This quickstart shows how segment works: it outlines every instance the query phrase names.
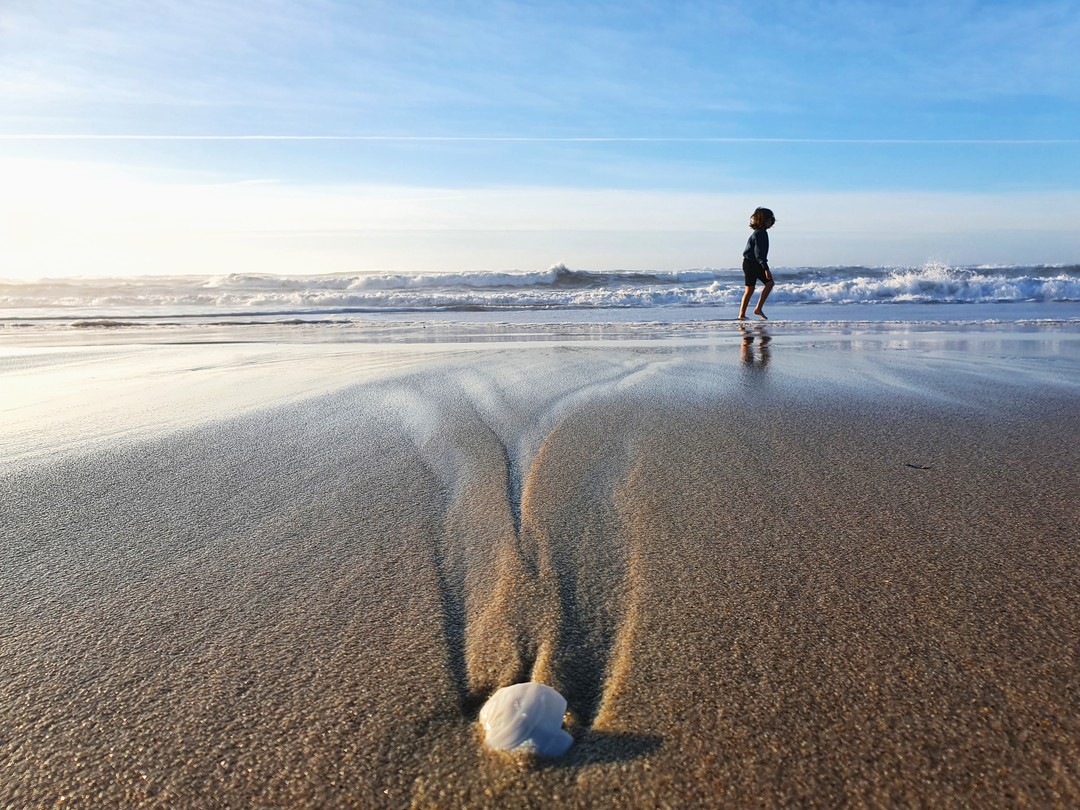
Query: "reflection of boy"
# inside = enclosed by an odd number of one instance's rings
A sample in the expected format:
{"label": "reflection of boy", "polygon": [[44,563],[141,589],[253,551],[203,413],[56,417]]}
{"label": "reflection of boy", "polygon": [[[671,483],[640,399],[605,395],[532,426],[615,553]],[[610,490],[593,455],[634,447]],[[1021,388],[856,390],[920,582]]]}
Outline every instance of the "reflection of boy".
{"label": "reflection of boy", "polygon": [[741,359],[744,365],[750,368],[764,368],[770,360],[769,344],[771,340],[770,336],[762,331],[757,333],[759,340],[757,344],[758,353],[755,357],[755,333],[742,324],[738,324],[742,335]]}
{"label": "reflection of boy", "polygon": [[743,252],[743,268],[745,284],[745,291],[741,301],[738,319],[746,320],[746,309],[759,279],[763,284],[757,305],[753,311],[758,317],[768,320],[763,311],[763,306],[774,285],[773,278],[768,266],[769,237],[767,231],[777,222],[773,213],[770,209],[758,207],[753,213],[749,225],[754,229]]}

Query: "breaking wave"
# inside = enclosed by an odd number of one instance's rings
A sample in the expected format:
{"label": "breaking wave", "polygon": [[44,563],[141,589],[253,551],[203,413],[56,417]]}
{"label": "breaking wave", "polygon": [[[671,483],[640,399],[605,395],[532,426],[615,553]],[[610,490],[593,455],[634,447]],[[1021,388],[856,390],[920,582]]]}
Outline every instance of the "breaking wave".
{"label": "breaking wave", "polygon": [[[223,276],[151,276],[105,279],[58,279],[27,282],[0,282],[0,308],[11,310],[39,309],[91,317],[97,312],[160,313],[256,313],[293,314],[380,311],[483,311],[506,309],[589,309],[727,305],[737,302],[743,291],[742,271],[731,269],[697,269],[678,271],[640,272],[579,270],[560,264],[541,272],[379,273],[283,276],[254,273],[236,273]],[[859,267],[775,268],[777,284],[770,302],[830,304],[951,303],[1001,303],[1055,301],[1080,301],[1080,265],[954,267],[936,262],[914,267]]]}

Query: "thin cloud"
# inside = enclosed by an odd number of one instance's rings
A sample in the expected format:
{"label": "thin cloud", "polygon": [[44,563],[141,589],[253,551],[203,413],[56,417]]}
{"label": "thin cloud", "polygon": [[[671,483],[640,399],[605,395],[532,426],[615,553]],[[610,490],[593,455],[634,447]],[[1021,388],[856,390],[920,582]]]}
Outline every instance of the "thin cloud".
{"label": "thin cloud", "polygon": [[524,142],[547,143],[668,143],[827,144],[908,145],[1061,145],[1080,144],[1080,139],[928,138],[924,139],[904,138],[816,138],[639,136],[479,136],[405,135],[300,135],[278,134],[73,134],[27,133],[23,134],[0,134],[0,141],[290,141],[420,142]]}
{"label": "thin cloud", "polygon": [[[80,117],[70,128],[125,131],[151,115],[169,128],[197,132],[216,126],[242,132],[253,122],[287,132],[315,121],[322,130],[353,131],[375,122],[385,131],[430,131],[433,120],[450,132],[535,129],[556,135],[577,130],[620,132],[644,130],[746,134],[765,132],[956,134],[956,126],[993,135],[1070,133],[1056,118],[1026,119],[1011,108],[1017,99],[1072,100],[1080,75],[1072,54],[1080,29],[1074,3],[1036,1],[1018,6],[926,1],[887,7],[869,0],[795,4],[767,15],[755,15],[733,2],[698,4],[485,4],[469,8],[427,0],[351,3],[335,0],[305,5],[276,0],[253,4],[208,0],[143,5],[115,0],[71,0],[62,7],[15,0],[7,25],[15,32],[0,59],[0,86],[17,88],[22,77],[35,77],[38,92],[15,93],[9,116],[43,132]],[[1006,108],[984,111],[978,120],[933,105],[959,99],[984,105],[1005,101]],[[751,138],[726,142],[766,143],[818,141]],[[716,139],[654,138],[653,142],[721,142]],[[645,140],[613,137],[563,140]],[[820,142],[875,143],[856,139]],[[918,129],[928,119],[936,129]]]}

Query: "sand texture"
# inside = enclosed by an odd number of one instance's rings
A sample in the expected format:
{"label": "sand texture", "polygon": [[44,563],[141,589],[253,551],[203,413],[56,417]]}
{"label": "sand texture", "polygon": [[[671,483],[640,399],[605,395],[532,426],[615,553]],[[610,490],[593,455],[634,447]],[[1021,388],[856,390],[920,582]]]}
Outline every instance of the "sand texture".
{"label": "sand texture", "polygon": [[[765,344],[495,347],[440,359],[292,402],[8,469],[1,480],[0,659],[0,807],[704,807],[807,806],[1066,807],[1080,805],[1080,391],[1035,361],[956,355]],[[563,693],[574,744],[562,758],[547,760],[487,751],[476,714],[495,689],[531,678]]]}

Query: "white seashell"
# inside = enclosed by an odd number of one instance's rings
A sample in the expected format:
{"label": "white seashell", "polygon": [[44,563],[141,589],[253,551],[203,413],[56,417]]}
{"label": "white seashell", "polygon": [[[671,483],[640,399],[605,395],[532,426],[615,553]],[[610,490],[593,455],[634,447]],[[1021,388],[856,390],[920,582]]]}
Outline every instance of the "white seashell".
{"label": "white seashell", "polygon": [[479,720],[485,730],[485,741],[487,746],[494,749],[510,751],[517,749],[534,751],[542,756],[560,756],[570,747],[573,738],[561,727],[568,703],[556,690],[544,684],[530,682],[517,684],[497,690],[481,709]]}

